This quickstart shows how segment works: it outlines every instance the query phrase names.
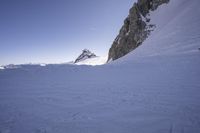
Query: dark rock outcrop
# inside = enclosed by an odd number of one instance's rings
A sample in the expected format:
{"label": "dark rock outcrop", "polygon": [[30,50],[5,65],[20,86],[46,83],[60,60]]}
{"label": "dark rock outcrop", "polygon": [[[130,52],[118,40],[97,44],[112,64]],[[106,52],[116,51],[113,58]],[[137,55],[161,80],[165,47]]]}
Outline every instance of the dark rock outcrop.
{"label": "dark rock outcrop", "polygon": [[108,60],[115,60],[125,55],[130,52],[136,48],[140,45],[141,45],[144,40],[150,35],[150,32],[154,30],[156,26],[157,25],[151,24],[150,23],[149,12],[152,11],[156,10],[161,4],[167,3],[170,1],[168,0],[138,0],[138,2],[134,4],[132,8],[130,9],[128,17],[124,20],[124,24],[121,29],[118,36],[117,36],[112,45],[109,51]]}
{"label": "dark rock outcrop", "polygon": [[78,57],[75,61],[74,63],[77,63],[81,61],[85,60],[89,58],[91,58],[98,57],[93,53],[88,50],[89,49],[84,49],[82,52],[82,54],[78,56]]}

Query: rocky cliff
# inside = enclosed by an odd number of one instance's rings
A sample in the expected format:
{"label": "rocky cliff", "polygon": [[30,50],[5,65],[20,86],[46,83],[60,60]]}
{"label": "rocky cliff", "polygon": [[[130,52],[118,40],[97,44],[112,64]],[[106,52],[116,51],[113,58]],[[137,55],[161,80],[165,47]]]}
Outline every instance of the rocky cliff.
{"label": "rocky cliff", "polygon": [[128,17],[124,20],[124,24],[121,29],[118,36],[117,36],[112,45],[109,51],[108,60],[108,61],[113,60],[115,60],[125,55],[136,48],[140,45],[141,45],[144,40],[150,35],[150,32],[154,30],[156,26],[157,25],[151,24],[151,20],[149,14],[150,11],[154,11],[155,10],[161,5],[170,1],[168,0],[138,0],[137,3],[134,3],[133,7],[130,9]]}

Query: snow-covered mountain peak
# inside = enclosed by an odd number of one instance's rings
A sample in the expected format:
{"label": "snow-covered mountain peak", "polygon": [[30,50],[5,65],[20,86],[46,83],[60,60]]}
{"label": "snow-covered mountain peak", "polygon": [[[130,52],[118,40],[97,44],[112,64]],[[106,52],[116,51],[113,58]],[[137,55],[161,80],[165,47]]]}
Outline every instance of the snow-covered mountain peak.
{"label": "snow-covered mountain peak", "polygon": [[88,49],[84,49],[83,51],[82,49],[82,52],[75,61],[74,63],[79,63],[77,62],[83,61],[87,59],[97,57],[96,55],[89,50]]}
{"label": "snow-covered mountain peak", "polygon": [[82,54],[80,55],[79,56],[75,61],[74,63],[77,65],[91,65],[93,66],[98,65],[102,65],[106,63],[108,57],[106,56],[95,56],[97,55],[93,53],[89,50],[87,49],[83,49],[85,50],[82,50]]}

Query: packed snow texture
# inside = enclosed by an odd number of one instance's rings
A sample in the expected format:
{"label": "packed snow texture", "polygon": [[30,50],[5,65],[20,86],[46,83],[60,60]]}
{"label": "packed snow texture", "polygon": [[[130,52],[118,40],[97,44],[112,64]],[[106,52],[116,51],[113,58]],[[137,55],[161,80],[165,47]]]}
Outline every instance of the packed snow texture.
{"label": "packed snow texture", "polygon": [[128,55],[118,60],[102,66],[68,65],[67,64],[59,65],[33,66],[29,65],[13,68],[0,70],[0,133],[200,133],[200,127],[200,51],[198,50],[200,46],[200,0],[171,0],[169,4],[161,6],[156,12],[149,13],[153,22],[157,25],[157,29],[153,33],[141,46]]}

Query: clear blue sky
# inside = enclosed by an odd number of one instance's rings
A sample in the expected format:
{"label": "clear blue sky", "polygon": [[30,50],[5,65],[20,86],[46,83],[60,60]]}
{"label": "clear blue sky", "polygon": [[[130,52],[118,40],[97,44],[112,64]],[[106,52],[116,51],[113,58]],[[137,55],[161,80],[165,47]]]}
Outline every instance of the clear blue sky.
{"label": "clear blue sky", "polygon": [[0,65],[10,64],[37,63],[54,63],[65,62],[73,60],[79,55],[83,48],[88,48],[99,56],[106,55],[112,43],[119,31],[125,18],[128,14],[129,9],[133,4],[134,0],[0,0]]}

